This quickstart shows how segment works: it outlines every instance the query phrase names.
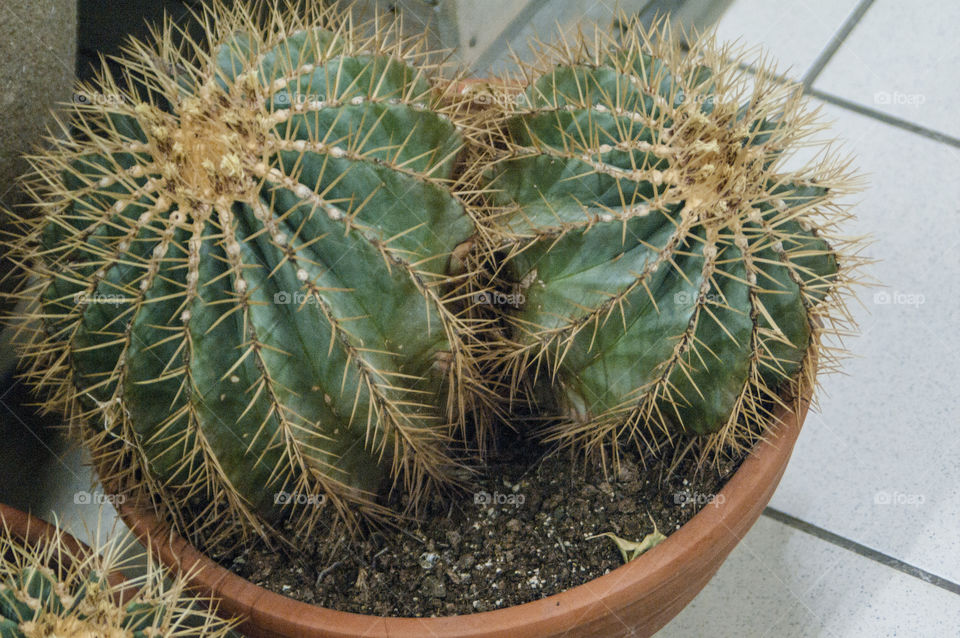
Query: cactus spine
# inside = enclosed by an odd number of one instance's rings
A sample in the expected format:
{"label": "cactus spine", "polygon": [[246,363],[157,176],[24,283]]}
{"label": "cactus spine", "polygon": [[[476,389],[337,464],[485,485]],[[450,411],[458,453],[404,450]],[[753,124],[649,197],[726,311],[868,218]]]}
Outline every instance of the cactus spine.
{"label": "cactus spine", "polygon": [[[635,20],[626,19],[621,41],[601,31],[540,50],[539,61],[523,69],[522,94],[497,99],[500,147],[487,172],[492,198],[492,266],[502,291],[522,301],[500,308],[508,339],[492,354],[512,388],[531,386],[529,397],[551,421],[542,431],[546,438],[589,451],[617,452],[624,444],[649,449],[685,435],[702,435],[695,446],[707,457],[747,449],[771,424],[771,407],[786,397],[799,397],[814,381],[814,358],[825,334],[848,323],[840,294],[857,259],[841,239],[828,240],[833,224],[847,216],[837,200],[853,183],[844,163],[825,153],[803,169],[789,170],[783,165],[790,151],[817,129],[816,113],[807,110],[796,86],[777,83],[768,69],[758,71],[751,89],[739,57],[704,37],[684,53],[664,21],[647,31]],[[821,353],[820,365],[829,364],[830,352]]]}
{"label": "cactus spine", "polygon": [[58,528],[50,535],[33,542],[25,541],[13,535],[4,522],[0,534],[0,635],[4,638],[44,638],[50,636],[66,636],[88,638],[185,638],[192,635],[219,638],[234,635],[230,630],[234,623],[218,619],[208,607],[209,601],[187,594],[185,576],[179,576],[168,582],[168,573],[150,560],[141,576],[124,580],[117,578],[121,570],[134,564],[141,554],[130,556],[129,551],[137,541],[131,537],[112,536],[94,549],[80,548]]}
{"label": "cactus spine", "polygon": [[122,82],[105,73],[86,93],[112,98],[75,106],[68,136],[37,157],[27,185],[43,214],[22,222],[16,249],[33,282],[20,296],[41,301],[31,312],[43,325],[27,339],[28,377],[54,391],[48,407],[66,410],[85,424],[81,432],[102,478],[127,491],[145,490],[183,533],[208,547],[239,531],[271,537],[280,519],[292,520],[300,533],[337,520],[388,514],[375,500],[385,487],[400,486],[413,504],[457,474],[468,428],[481,439],[485,428],[483,387],[472,359],[476,330],[457,308],[466,277],[452,253],[476,233],[472,213],[459,196],[455,176],[458,155],[471,131],[462,116],[461,102],[429,61],[424,40],[403,40],[397,23],[354,25],[346,14],[315,8],[302,13],[265,4],[266,14],[216,3],[202,13],[208,41],[196,43],[170,23],[156,33],[157,47],[132,42],[124,60]]}

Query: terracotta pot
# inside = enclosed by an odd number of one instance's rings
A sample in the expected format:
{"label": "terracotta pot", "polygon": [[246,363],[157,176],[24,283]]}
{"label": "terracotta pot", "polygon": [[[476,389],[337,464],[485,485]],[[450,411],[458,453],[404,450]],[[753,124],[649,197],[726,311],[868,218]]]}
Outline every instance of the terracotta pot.
{"label": "terracotta pot", "polygon": [[511,638],[651,636],[686,606],[708,582],[731,551],[758,518],[774,492],[785,469],[809,405],[805,399],[798,414],[780,410],[781,424],[768,440],[758,445],[720,492],[715,505],[706,507],[651,551],[597,579],[540,600],[498,610],[467,615],[430,618],[375,617],[336,611],[300,602],[266,590],[217,565],[149,512],[130,505],[121,508],[121,517],[143,541],[149,534],[154,552],[165,564],[180,571],[200,569],[191,582],[201,593],[222,599],[221,611],[248,618],[241,630],[254,637],[339,638],[369,637],[374,638]]}
{"label": "terracotta pot", "polygon": [[[56,532],[55,526],[24,512],[0,503],[0,528],[5,523],[14,537],[32,545],[42,541],[48,541],[54,537]],[[62,533],[62,540],[71,554],[80,554],[90,551],[86,545],[67,533]]]}

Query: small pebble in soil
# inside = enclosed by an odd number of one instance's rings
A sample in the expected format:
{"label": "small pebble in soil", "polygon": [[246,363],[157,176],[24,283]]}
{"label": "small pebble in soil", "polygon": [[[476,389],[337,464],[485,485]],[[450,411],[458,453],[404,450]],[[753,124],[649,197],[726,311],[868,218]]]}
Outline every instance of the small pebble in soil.
{"label": "small pebble in soil", "polygon": [[432,552],[425,552],[420,555],[419,562],[420,566],[424,569],[432,569],[434,566],[438,558],[439,558],[437,554]]}

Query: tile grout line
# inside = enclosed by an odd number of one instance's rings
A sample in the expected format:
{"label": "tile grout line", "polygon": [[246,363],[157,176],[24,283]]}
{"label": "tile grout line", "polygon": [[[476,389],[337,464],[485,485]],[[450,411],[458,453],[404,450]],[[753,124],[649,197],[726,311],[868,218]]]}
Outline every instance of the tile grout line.
{"label": "tile grout line", "polygon": [[804,93],[820,100],[859,114],[872,118],[881,122],[927,138],[937,142],[960,148],[960,139],[952,136],[870,108],[859,104],[816,89],[808,88]]}
{"label": "tile grout line", "polygon": [[[871,108],[863,105],[815,88],[803,87],[803,94],[833,105],[905,131],[924,137],[936,142],[955,147],[960,149],[960,139],[950,135]],[[781,74],[773,74],[772,76],[778,83],[799,83]],[[757,69],[750,64],[741,63],[737,67],[756,76]]]}
{"label": "tile grout line", "polygon": [[849,539],[807,522],[781,511],[768,506],[763,511],[764,515],[783,524],[888,567],[954,594],[960,595],[960,584],[954,582]]}
{"label": "tile grout line", "polygon": [[809,89],[844,42],[863,17],[866,12],[872,5],[875,0],[861,0],[839,29],[808,70],[801,82],[805,89]]}

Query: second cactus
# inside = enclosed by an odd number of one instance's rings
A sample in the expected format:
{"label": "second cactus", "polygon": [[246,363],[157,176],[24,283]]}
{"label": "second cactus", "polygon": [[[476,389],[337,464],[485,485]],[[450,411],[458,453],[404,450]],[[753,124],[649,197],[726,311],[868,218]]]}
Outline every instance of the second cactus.
{"label": "second cactus", "polygon": [[751,89],[737,59],[705,38],[685,52],[664,22],[648,30],[633,19],[619,40],[601,31],[541,52],[539,61],[526,71],[523,92],[500,100],[502,145],[487,174],[493,200],[493,265],[503,294],[517,303],[500,305],[500,315],[507,328],[507,341],[495,356],[511,387],[530,386],[529,397],[552,422],[544,430],[546,437],[584,450],[605,451],[636,443],[646,450],[683,435],[702,435],[702,452],[745,451],[770,424],[771,406],[813,382],[813,357],[823,333],[841,314],[835,292],[845,283],[845,267],[825,237],[824,211],[836,218],[837,199],[850,183],[842,163],[823,158],[797,171],[784,168],[790,149],[814,129],[815,114],[806,111],[796,86],[779,84],[762,68]]}

